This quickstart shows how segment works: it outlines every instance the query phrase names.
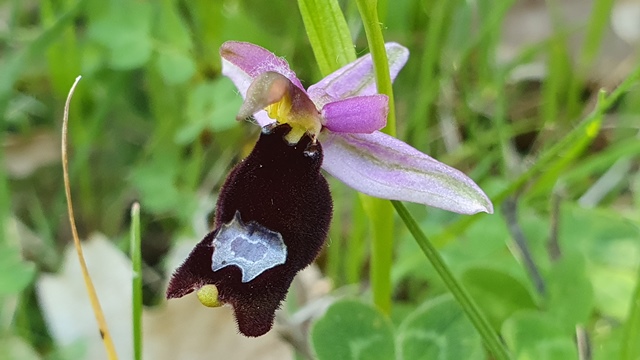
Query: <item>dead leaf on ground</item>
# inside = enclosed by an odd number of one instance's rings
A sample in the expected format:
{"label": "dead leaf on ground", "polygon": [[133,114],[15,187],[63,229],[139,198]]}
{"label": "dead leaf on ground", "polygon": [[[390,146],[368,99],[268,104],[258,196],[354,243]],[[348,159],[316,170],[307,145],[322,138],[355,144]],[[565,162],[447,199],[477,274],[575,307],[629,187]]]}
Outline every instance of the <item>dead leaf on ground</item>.
{"label": "dead leaf on ground", "polygon": [[618,0],[614,6],[612,13],[611,19],[613,31],[621,38],[628,42],[628,43],[636,46],[636,50],[640,43],[640,0]]}
{"label": "dead leaf on ground", "polygon": [[28,177],[36,170],[41,167],[59,162],[61,158],[60,149],[60,140],[58,135],[51,132],[39,132],[29,136],[15,135],[6,136],[3,145],[3,149],[5,156],[5,162],[4,166],[7,172],[10,177],[19,179]]}
{"label": "dead leaf on ground", "polygon": [[[153,309],[145,309],[143,316],[143,334],[144,358],[157,360],[226,358],[233,359],[293,359],[293,352],[290,346],[279,338],[277,332],[273,331],[260,338],[247,338],[239,334],[230,308],[209,309],[201,305],[194,294],[181,299],[169,301]],[[106,358],[84,287],[74,248],[70,246],[65,253],[63,268],[59,275],[42,275],[37,284],[38,296],[46,322],[56,343],[63,346],[70,346],[80,340],[85,340],[87,351],[84,358],[93,360]],[[106,238],[101,235],[94,235],[83,244],[84,254],[120,358],[129,359],[133,358],[131,321],[132,317],[131,265],[129,259]],[[167,259],[167,265],[172,266],[180,262],[195,243],[182,242]]]}
{"label": "dead leaf on ground", "polygon": [[201,305],[195,296],[191,294],[183,298],[175,299],[167,302],[161,307],[144,312],[144,358],[161,360],[184,359],[202,360],[215,359],[228,359],[251,360],[255,359],[276,360],[293,359],[293,354],[289,345],[280,340],[276,332],[272,331],[260,338],[248,338],[238,333],[232,308],[227,306],[215,309],[207,308]]}
{"label": "dead leaf on ground", "polygon": [[[76,253],[71,243],[65,251],[62,267],[59,274],[42,274],[38,280],[36,286],[39,303],[50,332],[58,345],[67,347],[82,340],[86,347],[85,359],[107,359],[96,322],[87,296]],[[131,285],[132,273],[129,259],[104,236],[100,234],[94,234],[83,245],[84,255],[119,356],[123,359],[133,358],[132,345],[132,294]]]}

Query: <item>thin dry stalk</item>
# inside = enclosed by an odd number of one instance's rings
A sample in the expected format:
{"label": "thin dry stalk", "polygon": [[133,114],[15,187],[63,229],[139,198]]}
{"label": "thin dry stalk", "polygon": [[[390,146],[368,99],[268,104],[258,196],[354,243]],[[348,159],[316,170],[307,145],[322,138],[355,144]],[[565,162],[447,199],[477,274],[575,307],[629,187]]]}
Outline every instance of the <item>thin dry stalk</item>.
{"label": "thin dry stalk", "polygon": [[87,292],[99,329],[107,355],[110,360],[117,360],[117,356],[114,344],[111,336],[109,332],[105,317],[100,305],[95,288],[92,281],[87,268],[77,230],[75,220],[71,195],[68,166],[67,143],[69,108],[72,97],[76,87],[82,76],[78,76],[72,86],[69,92],[65,103],[62,128],[62,159],[64,183],[67,204],[68,216],[74,242]]}

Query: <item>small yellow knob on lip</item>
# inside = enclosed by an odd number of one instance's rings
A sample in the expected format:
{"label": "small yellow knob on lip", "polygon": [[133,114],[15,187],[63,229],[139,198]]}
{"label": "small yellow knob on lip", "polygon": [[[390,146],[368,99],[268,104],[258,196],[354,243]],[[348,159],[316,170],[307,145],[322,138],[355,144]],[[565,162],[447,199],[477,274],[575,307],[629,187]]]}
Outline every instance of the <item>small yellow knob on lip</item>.
{"label": "small yellow knob on lip", "polygon": [[196,293],[199,301],[201,302],[201,304],[207,307],[219,307],[225,304],[218,298],[219,293],[217,287],[211,284],[208,284],[198,289]]}

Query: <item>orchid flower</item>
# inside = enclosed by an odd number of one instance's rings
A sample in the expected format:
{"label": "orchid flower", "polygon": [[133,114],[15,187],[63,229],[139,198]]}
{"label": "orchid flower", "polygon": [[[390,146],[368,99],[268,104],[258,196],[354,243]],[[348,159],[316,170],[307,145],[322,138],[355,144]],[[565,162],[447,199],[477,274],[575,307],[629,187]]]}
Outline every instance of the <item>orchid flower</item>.
{"label": "orchid flower", "polygon": [[[480,188],[465,174],[424,154],[400,140],[378,131],[385,126],[388,112],[388,96],[376,93],[371,55],[367,55],[341,68],[306,90],[285,60],[254,44],[239,42],[226,42],[221,47],[222,73],[233,81],[244,99],[236,119],[241,120],[253,117],[262,128],[261,136],[251,154],[233,169],[221,189],[213,231],[200,242],[173,275],[167,293],[168,298],[181,297],[195,290],[202,304],[215,307],[227,303],[233,305],[240,332],[248,336],[260,336],[271,329],[275,312],[283,300],[296,273],[313,262],[325,242],[331,218],[332,202],[328,185],[321,172],[321,168],[358,191],[380,198],[415,202],[464,214],[493,211],[492,203]],[[395,77],[408,59],[408,50],[395,42],[386,45],[391,76]]]}

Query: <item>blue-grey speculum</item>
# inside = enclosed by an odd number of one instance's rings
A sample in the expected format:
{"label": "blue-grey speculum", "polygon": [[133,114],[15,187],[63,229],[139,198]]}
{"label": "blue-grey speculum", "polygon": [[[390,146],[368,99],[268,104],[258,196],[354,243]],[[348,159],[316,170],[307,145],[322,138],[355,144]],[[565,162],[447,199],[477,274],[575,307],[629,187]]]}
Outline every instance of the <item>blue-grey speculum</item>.
{"label": "blue-grey speculum", "polygon": [[268,229],[255,222],[243,223],[240,214],[237,210],[231,222],[222,225],[220,230],[215,237],[212,242],[215,249],[212,256],[212,270],[216,271],[227,266],[234,265],[241,269],[243,283],[249,282],[265,271],[285,262],[287,255],[287,249],[281,235],[277,232]]}

